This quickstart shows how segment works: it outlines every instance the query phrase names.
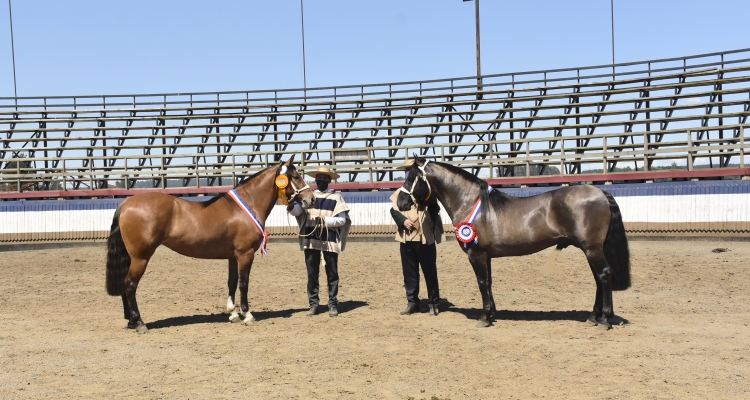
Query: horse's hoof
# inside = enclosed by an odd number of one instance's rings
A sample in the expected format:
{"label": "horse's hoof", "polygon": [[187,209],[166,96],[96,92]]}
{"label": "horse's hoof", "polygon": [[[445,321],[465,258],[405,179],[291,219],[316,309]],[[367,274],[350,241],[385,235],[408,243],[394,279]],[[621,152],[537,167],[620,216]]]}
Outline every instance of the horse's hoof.
{"label": "horse's hoof", "polygon": [[229,321],[233,323],[237,323],[242,321],[238,314],[233,314],[229,316]]}
{"label": "horse's hoof", "polygon": [[251,315],[249,314],[245,317],[244,322],[247,325],[251,324],[251,323],[256,321],[256,319]]}
{"label": "horse's hoof", "polygon": [[140,334],[143,334],[148,332],[148,329],[146,325],[144,324],[142,324],[135,328],[135,331]]}
{"label": "horse's hoof", "polygon": [[610,330],[612,325],[606,322],[599,322],[597,326],[598,329],[603,330]]}
{"label": "horse's hoof", "polygon": [[589,326],[597,326],[598,324],[599,323],[595,320],[591,318],[590,318],[586,320],[586,324]]}
{"label": "horse's hoof", "polygon": [[477,329],[478,328],[483,328],[491,326],[489,325],[491,324],[487,321],[483,320],[478,320],[476,324]]}

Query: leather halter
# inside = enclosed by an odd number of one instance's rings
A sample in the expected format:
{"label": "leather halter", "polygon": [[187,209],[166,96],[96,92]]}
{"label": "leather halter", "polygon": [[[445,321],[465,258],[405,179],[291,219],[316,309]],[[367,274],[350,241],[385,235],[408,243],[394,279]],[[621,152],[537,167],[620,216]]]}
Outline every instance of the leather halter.
{"label": "leather halter", "polygon": [[423,201],[428,201],[431,196],[431,186],[426,178],[427,174],[425,168],[430,161],[426,160],[422,166],[417,165],[417,167],[423,174],[416,176],[414,180],[412,186],[410,190],[404,189],[406,188],[402,186],[399,190],[409,195],[414,204],[417,206],[418,202],[413,195],[413,192],[419,179],[421,179],[426,183],[428,190],[428,194]]}
{"label": "leather halter", "polygon": [[288,202],[288,203],[292,203],[297,196],[302,192],[305,190],[309,190],[312,191],[308,184],[306,182],[303,187],[299,188],[294,184],[292,177],[288,174],[286,170],[286,166],[282,166],[282,171],[281,169],[280,173],[285,174],[288,178],[289,179],[289,183],[294,191],[294,193],[289,197]]}

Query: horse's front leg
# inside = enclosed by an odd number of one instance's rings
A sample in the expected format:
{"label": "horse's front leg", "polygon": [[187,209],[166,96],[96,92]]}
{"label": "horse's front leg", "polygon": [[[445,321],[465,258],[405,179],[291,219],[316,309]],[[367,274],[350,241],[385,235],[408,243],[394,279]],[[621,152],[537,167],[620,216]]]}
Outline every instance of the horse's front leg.
{"label": "horse's front leg", "polygon": [[236,322],[240,322],[241,320],[235,306],[235,295],[238,283],[238,264],[236,259],[228,259],[228,291],[227,310],[230,314],[229,320],[234,323]]}
{"label": "horse's front leg", "polygon": [[489,293],[490,300],[491,306],[491,317],[497,311],[492,288],[492,265],[491,267],[492,258],[488,256],[487,259],[487,271],[488,275]]}
{"label": "horse's front leg", "polygon": [[490,276],[488,272],[488,264],[489,256],[484,252],[470,247],[468,254],[469,260],[474,270],[481,295],[482,295],[483,307],[483,314],[478,321],[476,325],[478,327],[487,327],[491,325],[492,309],[492,298],[490,290]]}
{"label": "horse's front leg", "polygon": [[238,256],[236,261],[238,266],[239,284],[241,297],[240,300],[240,307],[241,313],[245,315],[244,322],[246,325],[255,320],[249,310],[248,296],[249,284],[249,276],[255,254],[252,250],[247,253]]}

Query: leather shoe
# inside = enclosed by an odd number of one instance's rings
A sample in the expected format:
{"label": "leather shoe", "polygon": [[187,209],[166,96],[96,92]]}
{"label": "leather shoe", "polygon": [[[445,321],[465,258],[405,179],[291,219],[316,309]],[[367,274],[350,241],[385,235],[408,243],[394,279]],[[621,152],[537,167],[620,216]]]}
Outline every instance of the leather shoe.
{"label": "leather shoe", "polygon": [[416,305],[412,304],[408,305],[407,305],[406,309],[400,312],[400,315],[410,315],[419,312],[418,308]]}
{"label": "leather shoe", "polygon": [[334,317],[338,316],[338,311],[336,306],[329,306],[329,315],[330,317]]}
{"label": "leather shoe", "polygon": [[439,313],[437,305],[433,305],[431,304],[429,305],[428,314],[430,316],[438,316]]}
{"label": "leather shoe", "polygon": [[313,316],[317,314],[318,312],[318,307],[316,306],[314,306],[310,308],[306,314],[306,316]]}

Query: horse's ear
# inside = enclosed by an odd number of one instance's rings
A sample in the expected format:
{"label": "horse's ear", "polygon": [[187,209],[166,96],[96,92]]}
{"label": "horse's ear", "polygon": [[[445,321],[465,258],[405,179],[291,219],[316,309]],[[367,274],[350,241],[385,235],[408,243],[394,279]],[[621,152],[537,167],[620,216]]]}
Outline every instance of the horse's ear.
{"label": "horse's ear", "polygon": [[424,163],[424,159],[422,159],[415,153],[413,153],[413,157],[416,164],[418,165],[422,165]]}
{"label": "horse's ear", "polygon": [[287,166],[291,166],[295,157],[296,154],[292,154],[291,158],[284,164]]}

